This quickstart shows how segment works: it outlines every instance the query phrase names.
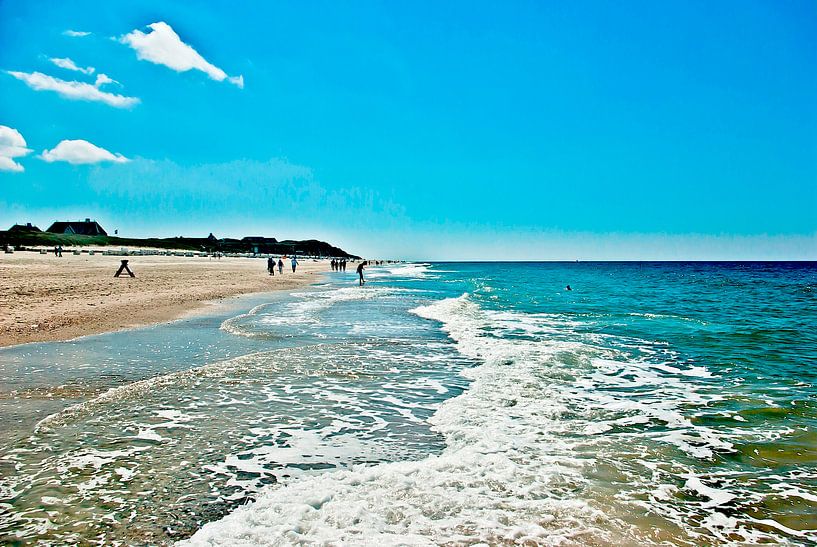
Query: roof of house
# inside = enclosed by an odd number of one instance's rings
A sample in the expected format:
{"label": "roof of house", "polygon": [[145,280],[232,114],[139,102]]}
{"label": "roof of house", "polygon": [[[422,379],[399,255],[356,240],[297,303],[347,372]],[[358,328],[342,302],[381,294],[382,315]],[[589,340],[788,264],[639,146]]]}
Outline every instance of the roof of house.
{"label": "roof of house", "polygon": [[32,223],[27,223],[24,225],[20,224],[16,224],[9,228],[8,232],[42,232],[38,227],[31,224]]}
{"label": "roof of house", "polygon": [[62,233],[82,235],[107,235],[107,233],[97,222],[87,219],[84,221],[80,221],[54,222],[47,230],[48,232],[55,233]]}

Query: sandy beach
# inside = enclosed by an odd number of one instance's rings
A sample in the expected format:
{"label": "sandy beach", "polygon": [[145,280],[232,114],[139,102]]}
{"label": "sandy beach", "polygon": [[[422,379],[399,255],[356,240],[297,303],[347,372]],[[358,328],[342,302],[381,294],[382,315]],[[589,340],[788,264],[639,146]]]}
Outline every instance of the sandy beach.
{"label": "sandy beach", "polygon": [[210,259],[197,257],[131,256],[128,262],[136,277],[113,277],[123,257],[65,253],[62,258],[30,252],[18,252],[0,256],[0,347],[29,342],[61,340],[131,327],[172,320],[203,307],[214,301],[239,294],[296,288],[314,282],[317,273],[328,270],[327,263],[308,260],[301,261],[296,274],[292,274],[287,260],[283,275],[268,276],[265,259],[237,258]]}

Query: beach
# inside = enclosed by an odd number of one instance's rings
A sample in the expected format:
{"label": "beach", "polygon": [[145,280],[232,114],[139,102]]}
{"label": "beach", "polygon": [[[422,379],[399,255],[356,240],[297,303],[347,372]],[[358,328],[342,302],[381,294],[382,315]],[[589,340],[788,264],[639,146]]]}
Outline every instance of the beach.
{"label": "beach", "polygon": [[31,342],[65,340],[82,336],[177,319],[212,302],[240,294],[291,289],[307,285],[315,281],[317,273],[328,269],[328,263],[305,259],[300,262],[296,273],[292,274],[289,261],[285,260],[284,275],[268,276],[265,258],[221,258],[162,256],[133,256],[128,258],[130,267],[136,277],[125,274],[117,278],[113,277],[124,257],[116,256],[63,253],[62,257],[31,252],[17,252],[12,254],[0,254],[0,342],[0,347]]}
{"label": "beach", "polygon": [[380,2],[64,2],[0,1],[0,111],[0,401],[0,547],[126,546],[131,547],[660,547],[817,546],[817,99],[817,1],[793,2],[520,2]]}

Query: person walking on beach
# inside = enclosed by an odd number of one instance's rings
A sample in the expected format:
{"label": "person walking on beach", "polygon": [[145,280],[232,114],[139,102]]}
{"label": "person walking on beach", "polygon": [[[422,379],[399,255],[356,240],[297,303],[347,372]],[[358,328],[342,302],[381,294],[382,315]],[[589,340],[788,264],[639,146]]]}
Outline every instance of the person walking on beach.
{"label": "person walking on beach", "polygon": [[363,276],[364,267],[367,263],[363,260],[357,267],[357,272],[359,276],[359,286],[363,286],[365,282],[364,275]]}
{"label": "person walking on beach", "polygon": [[341,267],[342,271],[346,272],[346,259],[343,259],[341,262]]}
{"label": "person walking on beach", "polygon": [[291,259],[291,262],[292,272],[295,273],[298,262],[295,256],[293,255]]}
{"label": "person walking on beach", "polygon": [[283,275],[282,274],[284,264],[282,258],[283,257],[279,257],[278,264],[277,262],[279,274]]}
{"label": "person walking on beach", "polygon": [[267,261],[267,267],[269,274],[269,275],[274,276],[275,264],[275,263],[274,259],[270,256]]}

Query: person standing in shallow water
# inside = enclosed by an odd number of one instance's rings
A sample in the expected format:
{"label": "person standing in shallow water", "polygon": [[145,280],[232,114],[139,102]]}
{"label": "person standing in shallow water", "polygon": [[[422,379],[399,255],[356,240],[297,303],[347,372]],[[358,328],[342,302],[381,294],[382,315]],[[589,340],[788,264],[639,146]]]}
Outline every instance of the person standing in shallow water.
{"label": "person standing in shallow water", "polygon": [[364,275],[363,276],[364,267],[367,263],[363,260],[357,267],[357,272],[359,276],[359,286],[363,286],[365,282]]}
{"label": "person standing in shallow water", "polygon": [[293,255],[291,258],[291,262],[292,272],[295,273],[298,262],[295,256]]}
{"label": "person standing in shallow water", "polygon": [[282,258],[279,258],[278,263],[278,268],[279,274],[283,275],[282,274],[284,264]]}

